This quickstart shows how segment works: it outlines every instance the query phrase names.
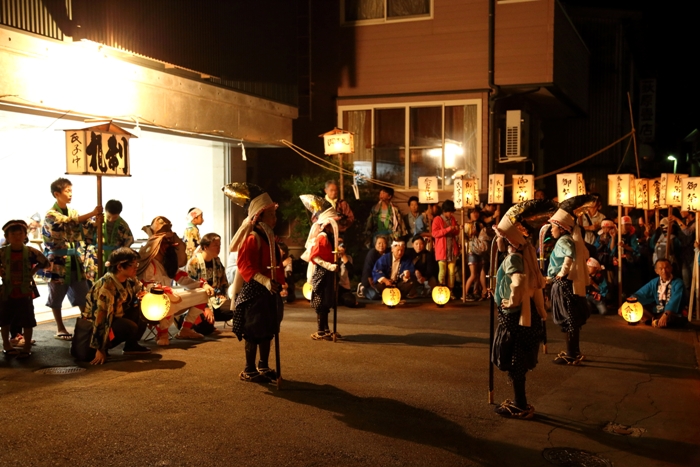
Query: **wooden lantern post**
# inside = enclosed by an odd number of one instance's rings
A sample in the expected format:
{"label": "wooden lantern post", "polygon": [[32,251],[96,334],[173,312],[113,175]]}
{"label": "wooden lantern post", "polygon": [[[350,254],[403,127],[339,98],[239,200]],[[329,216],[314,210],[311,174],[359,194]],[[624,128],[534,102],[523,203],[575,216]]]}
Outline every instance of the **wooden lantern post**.
{"label": "wooden lantern post", "polygon": [[337,128],[334,129],[319,136],[324,139],[324,153],[327,155],[337,155],[339,164],[339,199],[344,200],[344,179],[343,154],[354,154],[354,137],[353,133]]}
{"label": "wooden lantern post", "polygon": [[618,307],[622,306],[622,251],[623,249],[621,244],[622,238],[622,226],[621,222],[622,214],[622,208],[627,207],[634,206],[636,202],[636,197],[635,180],[634,175],[628,174],[615,174],[613,175],[608,175],[608,204],[612,206],[618,206],[618,233],[617,237],[618,263]]}
{"label": "wooden lantern post", "polygon": [[[697,217],[697,213],[700,212],[700,177],[689,177],[682,180],[682,210],[688,211],[696,213],[695,225],[695,242],[700,241],[700,230]],[[694,309],[696,319],[700,317],[700,308],[697,307],[700,305],[700,268],[698,264],[698,258],[699,254],[697,249],[694,249],[693,269],[690,296],[688,319],[692,320]]]}
{"label": "wooden lantern post", "polygon": [[[685,178],[689,178],[687,174],[674,174],[667,173],[661,175],[662,195],[663,197],[665,193],[664,203],[668,208],[669,223],[667,241],[667,257],[670,257],[673,253],[673,247],[672,240],[673,236],[672,231],[672,226],[670,220],[673,207],[681,207],[683,203],[682,201],[683,181]],[[665,185],[665,190],[663,189]]]}

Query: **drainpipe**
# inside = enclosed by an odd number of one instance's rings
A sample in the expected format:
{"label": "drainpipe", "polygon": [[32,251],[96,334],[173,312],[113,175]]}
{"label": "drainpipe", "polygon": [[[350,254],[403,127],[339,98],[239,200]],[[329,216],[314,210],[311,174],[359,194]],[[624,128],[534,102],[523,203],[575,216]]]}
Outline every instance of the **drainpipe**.
{"label": "drainpipe", "polygon": [[488,85],[490,89],[489,96],[488,145],[488,173],[490,174],[495,172],[497,154],[495,153],[496,149],[496,132],[494,127],[495,121],[495,107],[496,99],[499,93],[499,88],[495,85],[494,74],[495,38],[495,12],[496,0],[489,0],[488,55]]}

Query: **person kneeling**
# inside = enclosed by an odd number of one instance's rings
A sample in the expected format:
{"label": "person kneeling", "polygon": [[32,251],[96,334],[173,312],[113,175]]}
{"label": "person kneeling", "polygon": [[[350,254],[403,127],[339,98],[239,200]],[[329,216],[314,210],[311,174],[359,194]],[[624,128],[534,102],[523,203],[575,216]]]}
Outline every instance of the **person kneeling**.
{"label": "person kneeling", "polygon": [[684,286],[681,278],[674,278],[672,272],[672,265],[668,259],[658,259],[655,264],[655,272],[659,275],[629,297],[636,298],[645,308],[642,320],[647,324],[651,324],[656,327],[681,327],[687,325],[687,310],[683,305],[683,298]]}
{"label": "person kneeling", "polygon": [[95,350],[95,357],[90,363],[95,366],[104,363],[108,356],[108,350],[124,342],[123,354],[148,354],[151,350],[137,343],[144,333],[147,323],[140,318],[140,307],[139,298],[144,294],[142,285],[136,277],[139,254],[129,248],[119,248],[110,254],[110,261],[109,272],[95,282],[87,296],[85,310],[82,317],[93,322],[92,338],[89,346]]}
{"label": "person kneeling", "polygon": [[401,240],[396,240],[392,242],[391,250],[391,254],[387,254],[381,257],[375,264],[373,271],[373,276],[375,283],[375,289],[368,289],[366,292],[366,297],[372,300],[378,300],[381,296],[384,289],[388,287],[395,287],[399,289],[403,298],[415,298],[415,269],[411,260],[404,255],[406,248],[405,242]]}

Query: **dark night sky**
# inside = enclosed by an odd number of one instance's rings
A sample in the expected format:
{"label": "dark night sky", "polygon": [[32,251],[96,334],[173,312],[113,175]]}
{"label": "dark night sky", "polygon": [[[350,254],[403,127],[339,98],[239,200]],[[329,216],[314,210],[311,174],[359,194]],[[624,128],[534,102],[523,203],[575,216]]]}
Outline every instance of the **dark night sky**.
{"label": "dark night sky", "polygon": [[657,91],[657,142],[659,150],[673,150],[679,141],[694,129],[700,127],[700,94],[695,88],[697,76],[693,69],[693,63],[697,67],[700,41],[697,34],[699,24],[698,17],[688,9],[675,2],[661,2],[657,0],[563,0],[561,3],[584,7],[596,7],[640,11],[643,16],[640,42],[636,48],[638,69],[640,78],[656,77],[658,86]]}

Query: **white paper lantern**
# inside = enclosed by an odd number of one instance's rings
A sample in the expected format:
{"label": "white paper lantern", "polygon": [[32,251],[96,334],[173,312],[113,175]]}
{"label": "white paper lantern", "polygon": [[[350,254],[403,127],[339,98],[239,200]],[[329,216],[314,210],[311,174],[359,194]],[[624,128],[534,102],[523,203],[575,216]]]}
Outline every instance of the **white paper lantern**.
{"label": "white paper lantern", "polygon": [[419,202],[425,204],[433,204],[439,202],[437,190],[438,186],[438,177],[419,177],[418,180]]}
{"label": "white paper lantern", "polygon": [[700,211],[700,177],[690,177],[683,179],[682,188],[682,203],[681,210],[688,211],[696,212]]}
{"label": "white paper lantern", "polygon": [[455,178],[453,181],[453,199],[455,207],[458,210],[463,208],[464,199],[463,188],[463,182],[462,178]]}
{"label": "white paper lantern", "polygon": [[149,321],[160,321],[168,315],[170,308],[170,300],[169,298],[162,288],[154,287],[143,298],[141,302],[141,310],[145,318]]}
{"label": "white paper lantern", "polygon": [[662,191],[663,189],[663,180],[666,179],[665,188],[665,196],[663,204],[667,207],[676,206],[680,207],[682,204],[682,200],[683,180],[689,176],[686,174],[672,174],[668,173],[666,174],[662,174]]}
{"label": "white paper lantern", "polygon": [[488,204],[504,204],[504,194],[505,174],[489,174],[488,195]]}
{"label": "white paper lantern", "polygon": [[585,194],[585,182],[581,173],[569,173],[567,174],[557,174],[557,178],[558,200],[560,204],[563,201],[572,197]]}
{"label": "white paper lantern", "polygon": [[65,130],[66,156],[66,174],[86,174],[110,176],[130,176],[130,157],[129,140],[136,137],[133,133],[109,122],[81,129]]}
{"label": "white paper lantern", "polygon": [[661,177],[649,180],[649,203],[650,209],[658,209],[664,207],[662,200],[665,200],[665,196],[662,196],[662,192],[665,192],[662,189],[662,181]]}
{"label": "white paper lantern", "polygon": [[346,154],[350,154],[354,153],[354,138],[352,133],[337,128],[321,135],[324,140],[324,153],[327,155]]}
{"label": "white paper lantern", "polygon": [[534,175],[512,175],[512,202],[517,203],[534,199]]}
{"label": "white paper lantern", "polygon": [[463,181],[463,208],[473,208],[480,203],[479,202],[478,179],[474,178],[464,178]]}
{"label": "white paper lantern", "polygon": [[612,175],[608,175],[608,204],[612,206],[635,207],[636,205],[636,194],[635,179],[634,175],[628,174],[616,174]]}
{"label": "white paper lantern", "polygon": [[635,207],[638,209],[648,210],[653,208],[650,207],[650,181],[647,179],[637,179],[635,183],[636,185],[636,200]]}

